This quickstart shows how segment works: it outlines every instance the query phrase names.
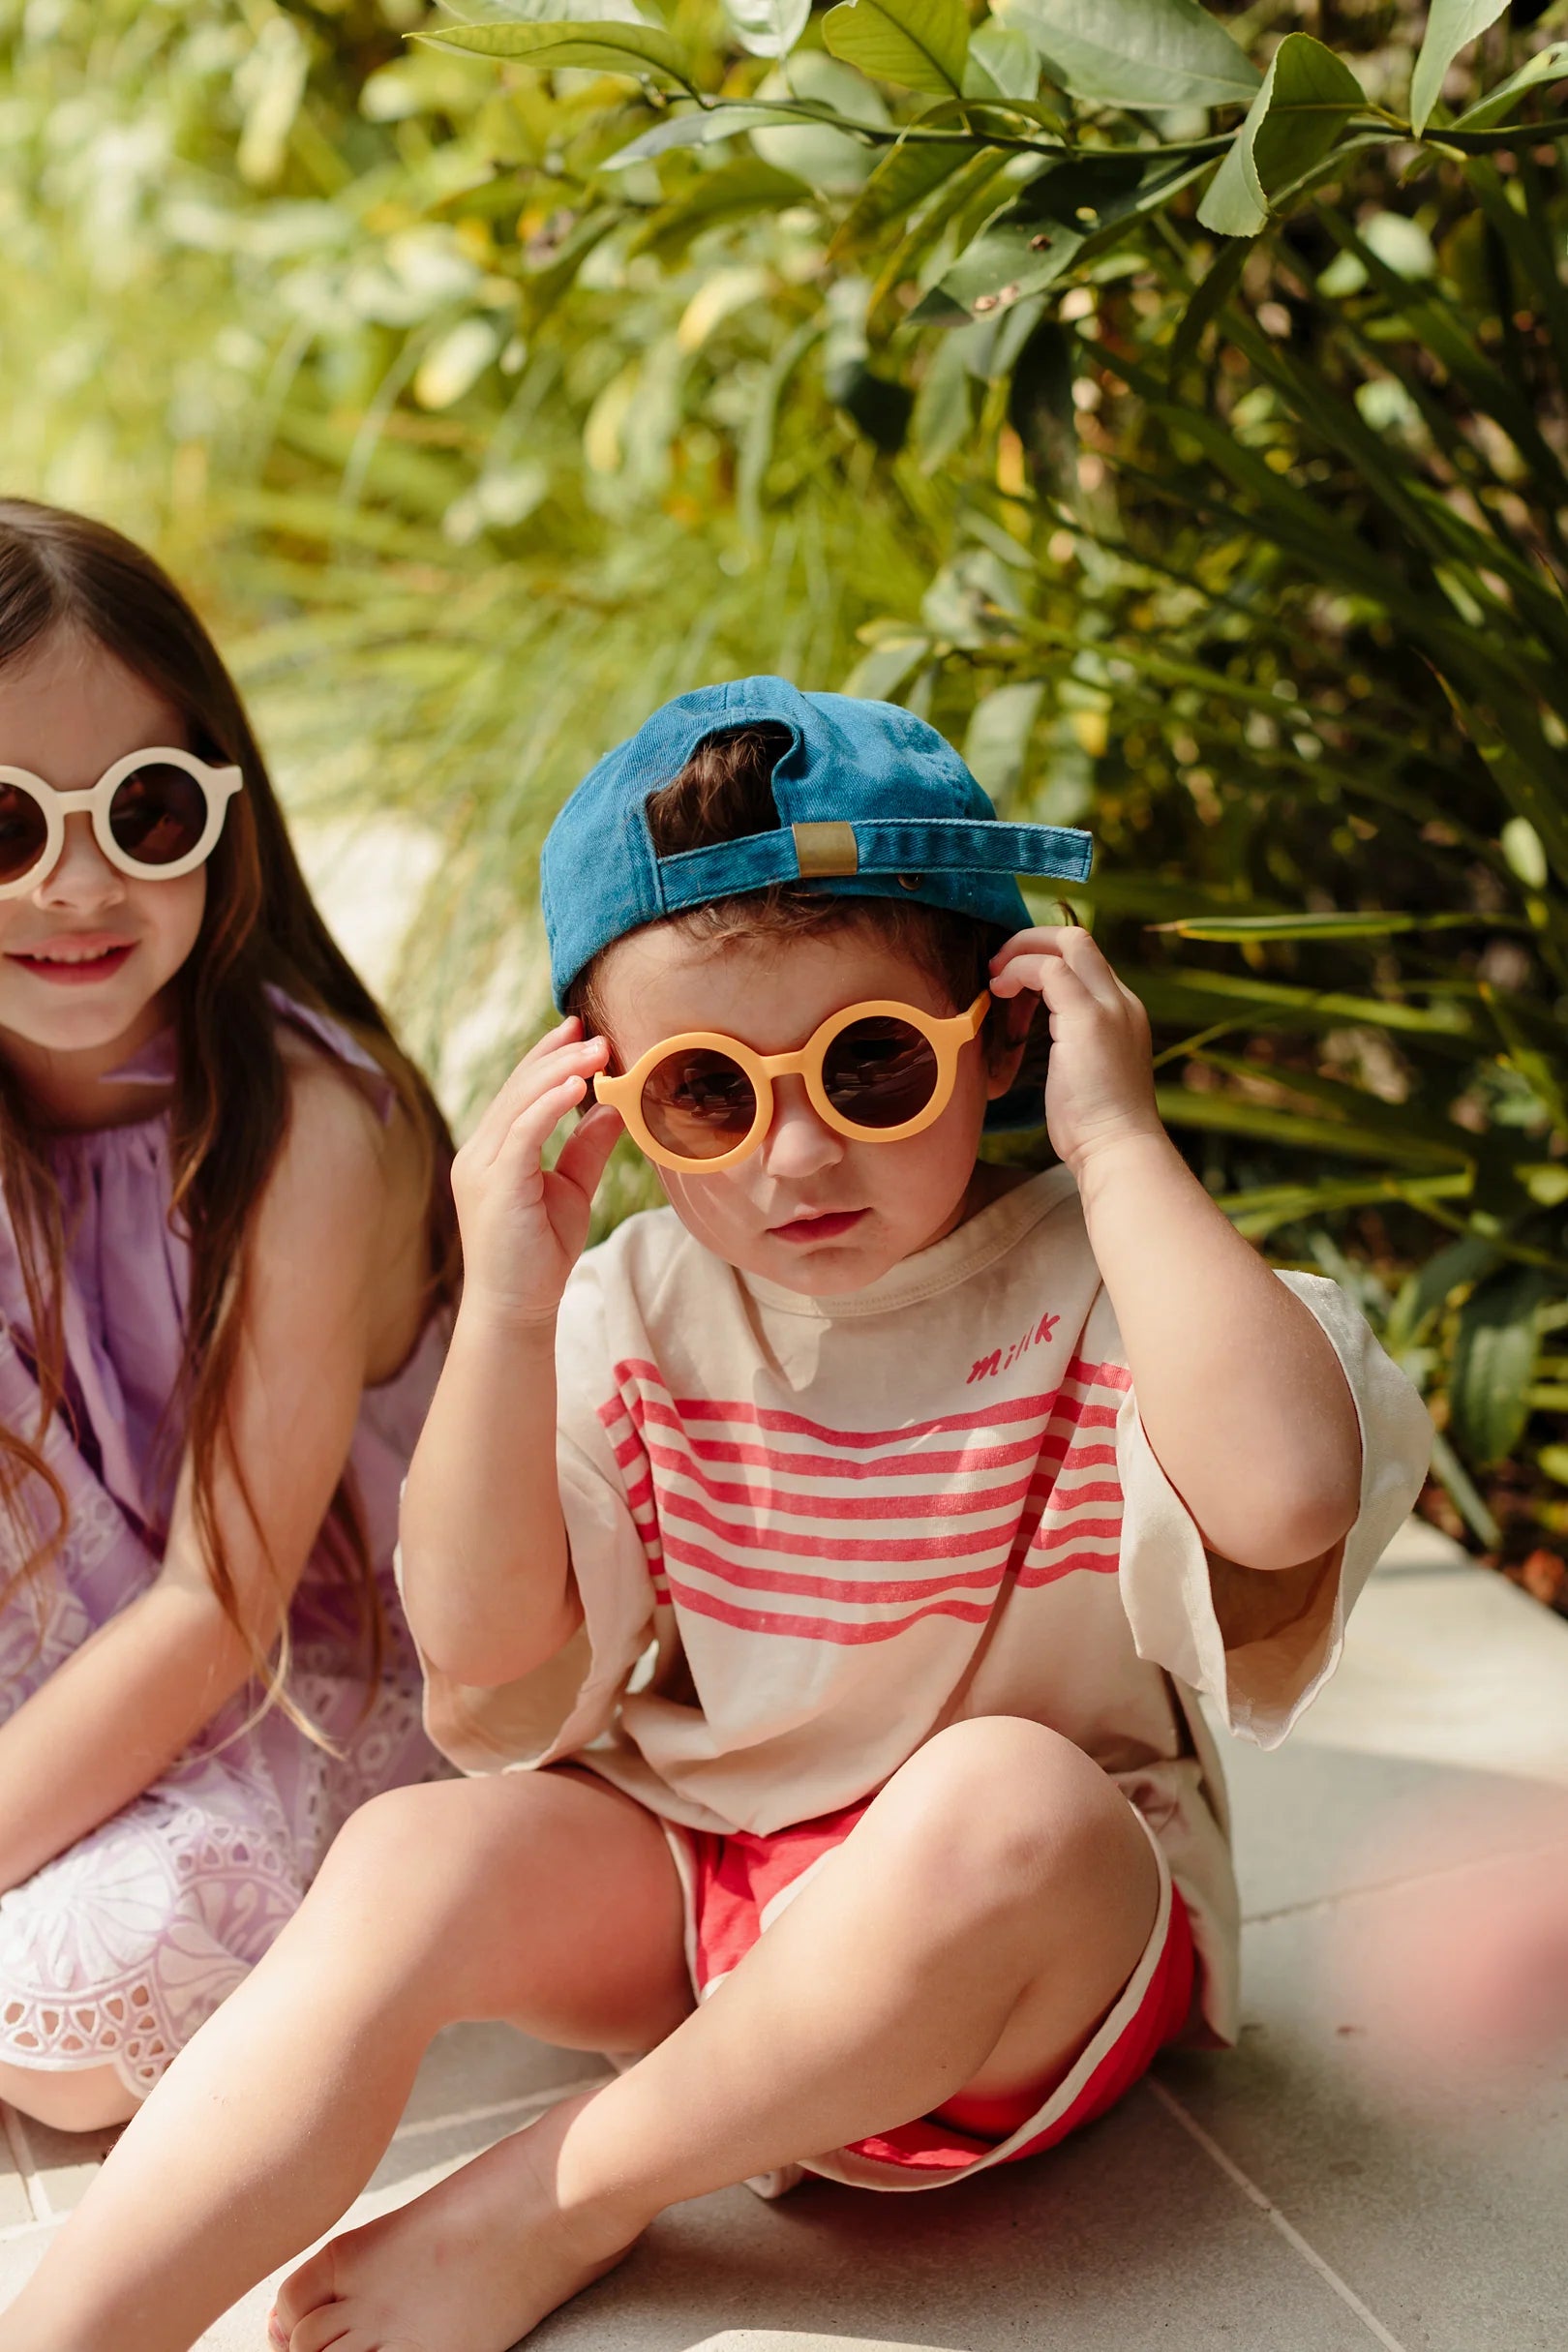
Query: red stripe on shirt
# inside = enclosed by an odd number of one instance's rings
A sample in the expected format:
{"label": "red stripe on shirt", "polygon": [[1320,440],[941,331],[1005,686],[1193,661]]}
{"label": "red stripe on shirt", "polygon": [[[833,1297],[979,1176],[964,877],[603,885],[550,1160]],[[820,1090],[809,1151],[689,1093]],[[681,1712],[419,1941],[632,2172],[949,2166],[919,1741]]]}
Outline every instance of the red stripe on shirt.
{"label": "red stripe on shirt", "polygon": [[760,1613],[740,1607],[672,1580],[672,1593],[680,1606],[739,1629],[769,1633],[839,1644],[859,1644],[892,1639],[925,1616],[943,1615],[979,1625],[988,1621],[990,1602],[973,1603],[957,1600],[933,1602],[900,1619],[846,1621]]}
{"label": "red stripe on shirt", "polygon": [[965,1573],[947,1572],[928,1578],[879,1582],[853,1578],[814,1576],[738,1564],[672,1533],[665,1548],[668,1559],[699,1570],[739,1589],[789,1594],[806,1598],[871,1605],[928,1599],[935,1590],[995,1589],[1006,1570],[1000,1556],[984,1567]]}

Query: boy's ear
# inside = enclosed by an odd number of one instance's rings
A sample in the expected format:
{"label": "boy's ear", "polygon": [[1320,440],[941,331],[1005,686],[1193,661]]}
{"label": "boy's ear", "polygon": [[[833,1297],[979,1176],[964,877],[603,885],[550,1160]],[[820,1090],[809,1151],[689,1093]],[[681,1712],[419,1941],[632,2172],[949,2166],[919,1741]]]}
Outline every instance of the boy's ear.
{"label": "boy's ear", "polygon": [[985,1048],[987,1095],[991,1101],[999,1101],[1015,1088],[1033,1022],[1042,1000],[1031,991],[1024,991],[1012,999],[995,999],[982,1035]]}

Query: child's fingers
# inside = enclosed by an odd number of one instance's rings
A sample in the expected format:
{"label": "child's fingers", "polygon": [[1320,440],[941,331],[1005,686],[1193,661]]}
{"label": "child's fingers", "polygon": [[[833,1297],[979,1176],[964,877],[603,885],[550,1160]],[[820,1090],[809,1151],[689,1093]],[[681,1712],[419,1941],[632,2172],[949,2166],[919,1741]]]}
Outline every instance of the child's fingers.
{"label": "child's fingers", "polygon": [[1020,987],[1034,987],[1051,1000],[1048,983],[1052,975],[1066,973],[1107,1011],[1121,1012],[1129,996],[1086,930],[1065,928],[1054,934],[1020,935],[1041,940],[1039,947],[1032,946],[1013,954],[994,972],[990,983],[993,994],[1005,997],[1017,994]]}
{"label": "child's fingers", "polygon": [[1108,960],[1090,931],[1081,925],[1066,923],[1054,926],[1034,926],[1010,938],[991,959],[990,970],[996,974],[1018,954],[1047,954],[1064,959],[1086,974],[1101,972],[1114,979]]}
{"label": "child's fingers", "polygon": [[490,1165],[503,1147],[517,1118],[543,1094],[558,1086],[566,1075],[577,1074],[588,1080],[602,1067],[608,1051],[603,1040],[568,1038],[558,1042],[544,1040],[514,1070],[477,1125],[465,1150],[469,1160],[480,1166]]}
{"label": "child's fingers", "polygon": [[1058,958],[1061,964],[1071,971],[1092,996],[1108,1010],[1120,1010],[1123,992],[1110,965],[1089,932],[1084,927],[1063,927],[1059,937]]}
{"label": "child's fingers", "polygon": [[1082,976],[1063,957],[1043,955],[1019,955],[991,980],[992,994],[1005,1000],[1028,992],[1040,994],[1051,1008],[1094,1000]]}
{"label": "child's fingers", "polygon": [[580,1024],[575,1016],[566,1016],[525,1053],[504,1080],[475,1128],[475,1139],[492,1128],[503,1133],[528,1092],[531,1073],[553,1053],[582,1042]]}
{"label": "child's fingers", "polygon": [[492,1166],[512,1182],[524,1182],[538,1176],[544,1145],[563,1117],[586,1097],[588,1080],[580,1073],[568,1073],[528,1104],[516,1115]]}
{"label": "child's fingers", "polygon": [[555,1163],[555,1174],[577,1188],[588,1201],[592,1199],[614,1148],[624,1127],[619,1113],[608,1104],[598,1103],[587,1110],[569,1134]]}

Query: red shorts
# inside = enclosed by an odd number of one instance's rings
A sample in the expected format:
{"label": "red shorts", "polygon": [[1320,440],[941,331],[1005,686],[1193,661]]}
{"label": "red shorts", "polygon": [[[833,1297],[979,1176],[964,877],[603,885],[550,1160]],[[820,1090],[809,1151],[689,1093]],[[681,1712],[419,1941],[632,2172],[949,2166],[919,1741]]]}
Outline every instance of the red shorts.
{"label": "red shorts", "polygon": [[[1189,1913],[1151,1832],[1161,1871],[1161,1903],[1148,1946],[1120,1997],[1073,2062],[1055,2076],[996,2104],[983,2137],[929,2115],[808,2162],[806,2169],[859,2185],[891,2188],[935,2186],[972,2170],[1038,2154],[1106,2112],[1141,2078],[1161,2047],[1188,2024],[1194,1987],[1195,1961]],[[850,1833],[866,1808],[861,1804],[768,1835],[708,1833],[664,1823],[685,1892],[688,1968],[699,2000],[710,1994]]]}

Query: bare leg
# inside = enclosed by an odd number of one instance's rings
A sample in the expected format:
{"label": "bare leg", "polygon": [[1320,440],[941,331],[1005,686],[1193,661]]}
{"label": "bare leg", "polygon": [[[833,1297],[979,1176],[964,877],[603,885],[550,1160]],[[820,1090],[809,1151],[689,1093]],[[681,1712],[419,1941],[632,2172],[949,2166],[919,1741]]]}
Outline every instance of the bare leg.
{"label": "bare leg", "polygon": [[315,1889],[266,1958],[198,2034],[132,2123],[78,2211],[0,2328],[7,2352],[181,2352],[243,2291],[332,2223],[368,2179],[398,2123],[420,2057],[436,2030],[459,2017],[515,2016],[551,2040],[593,2050],[647,2047],[670,2032],[689,2008],[678,1881],[661,1830],[642,1809],[585,1776],[553,1773],[448,1783],[393,1792],[356,1813],[332,1849]]}
{"label": "bare leg", "polygon": [[503,2352],[552,2308],[601,2273],[665,2205],[916,2117],[964,2093],[994,2097],[1040,2080],[1069,2063],[1117,1998],[1145,1947],[1157,1907],[1158,1870],[1146,1835],[1114,1787],[1076,1748],[1034,1724],[999,1719],[958,1726],[930,1742],[884,1790],[843,1849],[805,1888],[712,1998],[622,2079],[550,2115],[395,2214],[336,2241],[290,2278],[280,2296],[273,2341],[299,2352]]}
{"label": "bare leg", "polygon": [[54,2071],[0,2062],[0,2098],[21,2114],[61,2131],[86,2132],[124,2124],[136,2112],[139,2102],[111,2066],[104,2066],[76,2070]]}

